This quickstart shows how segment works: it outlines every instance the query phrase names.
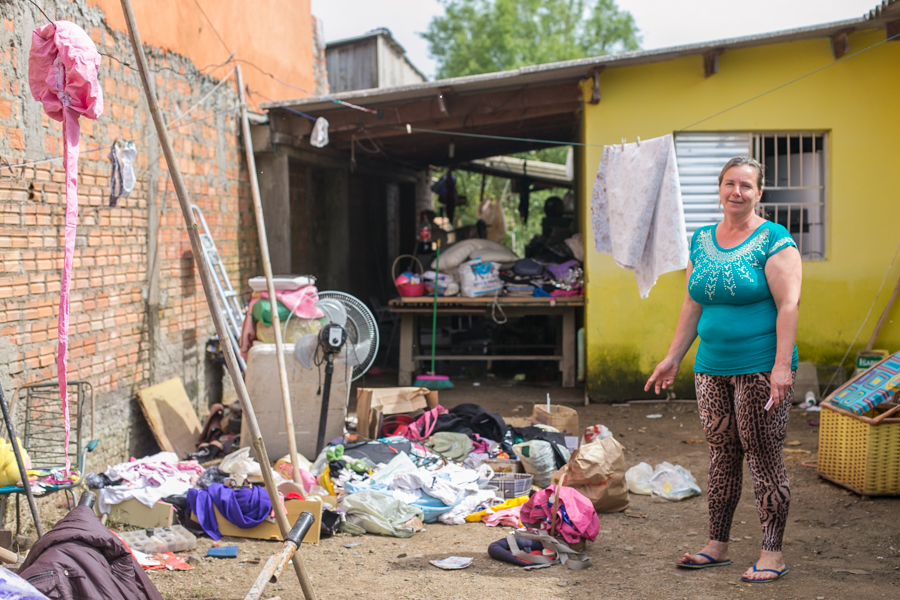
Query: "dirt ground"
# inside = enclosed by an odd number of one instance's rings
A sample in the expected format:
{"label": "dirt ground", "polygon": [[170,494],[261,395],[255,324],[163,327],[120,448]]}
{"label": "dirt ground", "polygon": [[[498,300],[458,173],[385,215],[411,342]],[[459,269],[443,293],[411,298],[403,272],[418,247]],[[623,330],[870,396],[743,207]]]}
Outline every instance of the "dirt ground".
{"label": "dirt ground", "polygon": [[[818,420],[818,414],[792,410],[787,440],[801,443],[785,454],[792,486],[792,503],[783,552],[791,573],[777,583],[748,585],[740,581],[740,574],[757,559],[761,537],[749,474],[745,472],[743,495],[732,533],[732,566],[682,573],[673,564],[683,552],[700,550],[707,536],[707,507],[703,496],[676,503],[634,495],[627,513],[600,515],[600,536],[586,548],[594,566],[580,572],[558,566],[532,572],[488,558],[487,546],[507,533],[478,523],[455,526],[432,524],[409,540],[368,535],[354,538],[343,534],[301,549],[317,595],[323,600],[468,599],[475,597],[505,600],[682,598],[687,599],[870,599],[900,597],[900,537],[897,499],[864,499],[817,477],[815,470],[801,465],[801,461],[816,460],[818,428],[808,423]],[[441,403],[447,407],[472,401],[506,417],[528,417],[535,402],[543,402],[549,390],[554,401],[578,409],[581,426],[605,423],[627,449],[627,464],[670,462],[689,468],[706,491],[708,460],[703,436],[695,404],[681,402],[583,406],[583,390],[509,385],[483,379],[478,386],[462,380],[453,391],[441,392]],[[240,545],[238,559],[201,559],[196,569],[186,572],[151,572],[151,578],[167,599],[242,599],[267,558],[279,545],[231,538],[219,543]],[[263,598],[303,598],[290,567],[278,583],[267,586]],[[463,571],[441,571],[428,561],[449,556],[474,557],[474,564]],[[213,542],[204,537],[193,554],[202,557]],[[661,419],[646,419],[652,413],[663,414]],[[343,548],[349,542],[360,542],[359,547]],[[386,381],[368,385],[392,385]]]}

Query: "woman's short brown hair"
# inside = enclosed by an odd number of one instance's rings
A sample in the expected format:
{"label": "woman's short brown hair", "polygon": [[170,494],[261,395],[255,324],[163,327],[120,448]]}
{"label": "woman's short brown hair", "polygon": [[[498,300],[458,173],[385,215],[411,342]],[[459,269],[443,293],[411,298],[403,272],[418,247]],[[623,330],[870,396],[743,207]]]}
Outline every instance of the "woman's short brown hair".
{"label": "woman's short brown hair", "polygon": [[764,185],[765,169],[758,161],[751,157],[745,156],[739,156],[731,159],[724,165],[718,177],[718,184],[721,185],[725,174],[731,167],[749,166],[753,168],[757,171],[757,181],[758,189],[762,189]]}

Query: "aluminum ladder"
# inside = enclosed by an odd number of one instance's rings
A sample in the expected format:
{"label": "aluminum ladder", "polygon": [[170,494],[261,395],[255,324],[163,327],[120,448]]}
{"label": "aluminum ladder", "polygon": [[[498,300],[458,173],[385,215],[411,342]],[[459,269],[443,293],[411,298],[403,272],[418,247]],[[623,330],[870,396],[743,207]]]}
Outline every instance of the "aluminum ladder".
{"label": "aluminum ladder", "polygon": [[202,212],[198,206],[190,205],[201,227],[201,231],[199,236],[203,254],[202,258],[206,263],[210,272],[214,274],[213,280],[216,294],[216,309],[224,314],[227,325],[228,340],[231,345],[242,372],[246,372],[246,362],[241,355],[240,348],[240,337],[245,315],[238,293],[233,287]]}

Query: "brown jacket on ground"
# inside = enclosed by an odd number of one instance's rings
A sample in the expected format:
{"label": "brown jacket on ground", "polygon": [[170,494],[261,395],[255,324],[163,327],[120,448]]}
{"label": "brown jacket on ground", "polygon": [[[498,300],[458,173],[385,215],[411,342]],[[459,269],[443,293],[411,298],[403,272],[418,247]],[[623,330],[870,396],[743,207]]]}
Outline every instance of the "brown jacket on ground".
{"label": "brown jacket on ground", "polygon": [[29,553],[18,573],[42,593],[55,600],[164,600],[152,583],[124,544],[102,524],[89,507],[78,506],[59,522],[53,529],[38,540]]}

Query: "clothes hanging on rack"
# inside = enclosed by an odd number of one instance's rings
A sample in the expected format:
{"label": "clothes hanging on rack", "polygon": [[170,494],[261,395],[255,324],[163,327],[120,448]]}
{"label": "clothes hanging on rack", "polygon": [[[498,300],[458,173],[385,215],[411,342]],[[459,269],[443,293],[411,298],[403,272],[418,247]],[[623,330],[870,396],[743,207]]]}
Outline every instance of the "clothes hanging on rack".
{"label": "clothes hanging on rack", "polygon": [[689,254],[673,135],[630,144],[618,144],[604,147],[592,194],[591,207],[595,249],[598,253],[611,254],[620,267],[635,271],[640,297],[645,299],[661,274],[686,268]]}
{"label": "clothes hanging on rack", "polygon": [[68,449],[70,433],[67,387],[67,368],[69,317],[69,295],[72,272],[78,211],[77,184],[77,171],[80,132],[79,117],[84,116],[91,119],[98,119],[103,111],[103,94],[97,78],[101,58],[88,34],[72,22],[57,21],[34,29],[32,35],[32,46],[29,56],[29,84],[33,98],[42,104],[48,117],[63,123],[64,160],[66,188],[66,205],[64,235],[64,258],[60,292],[57,363],[59,387],[65,423],[64,450],[66,473],[71,467]]}

